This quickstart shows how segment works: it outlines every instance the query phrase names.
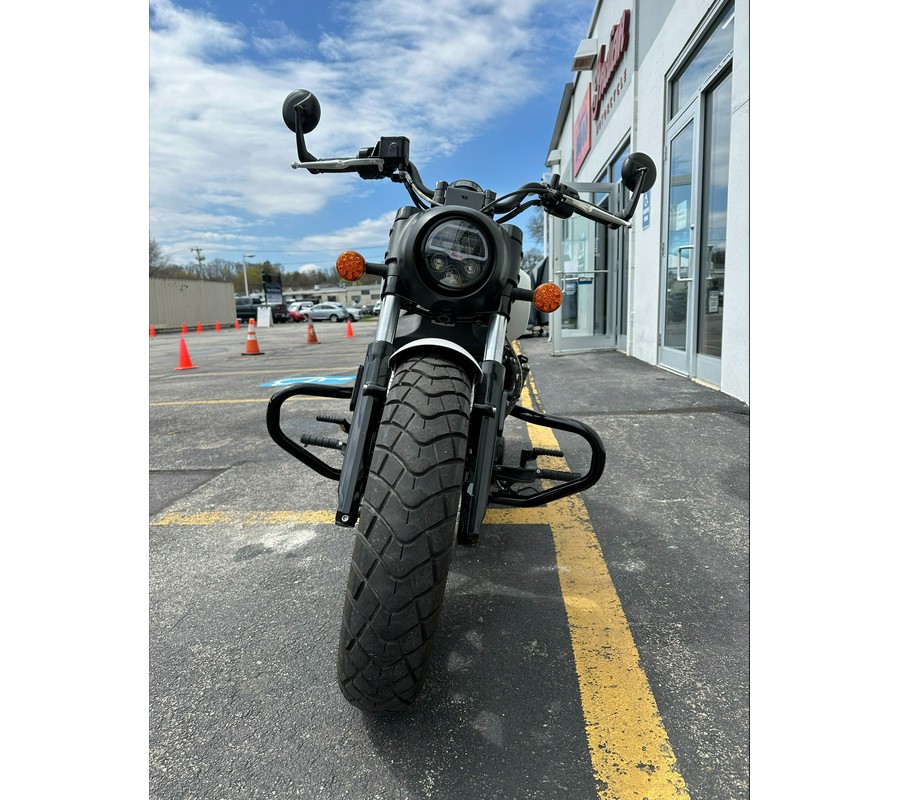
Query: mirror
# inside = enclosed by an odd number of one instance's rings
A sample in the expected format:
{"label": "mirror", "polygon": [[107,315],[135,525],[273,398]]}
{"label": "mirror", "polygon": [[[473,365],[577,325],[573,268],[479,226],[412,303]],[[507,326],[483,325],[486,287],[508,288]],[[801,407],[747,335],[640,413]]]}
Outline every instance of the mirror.
{"label": "mirror", "polygon": [[655,164],[649,156],[640,152],[636,152],[627,156],[622,167],[622,179],[626,187],[633,193],[638,185],[642,169],[646,170],[641,188],[642,193],[647,192],[655,183],[657,175]]}
{"label": "mirror", "polygon": [[282,111],[283,119],[288,128],[296,133],[296,118],[295,107],[300,105],[299,112],[301,129],[304,134],[308,133],[315,129],[320,120],[321,110],[319,102],[314,94],[308,90],[299,89],[290,93],[284,101]]}

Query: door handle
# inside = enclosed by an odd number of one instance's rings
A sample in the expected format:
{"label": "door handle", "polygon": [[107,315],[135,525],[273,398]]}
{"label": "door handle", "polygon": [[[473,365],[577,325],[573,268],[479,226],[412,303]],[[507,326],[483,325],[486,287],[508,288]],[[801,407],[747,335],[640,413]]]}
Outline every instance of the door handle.
{"label": "door handle", "polygon": [[686,245],[677,247],[677,261],[676,280],[682,282],[688,282],[692,280],[691,276],[689,275],[690,269],[690,264],[689,260],[683,278],[682,275],[682,251],[695,249],[693,245]]}

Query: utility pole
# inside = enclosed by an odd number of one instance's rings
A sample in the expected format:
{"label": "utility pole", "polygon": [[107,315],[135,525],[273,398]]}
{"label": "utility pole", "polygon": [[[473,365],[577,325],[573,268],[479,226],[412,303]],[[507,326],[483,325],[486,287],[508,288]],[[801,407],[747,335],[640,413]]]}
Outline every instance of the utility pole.
{"label": "utility pole", "polygon": [[245,296],[249,296],[248,282],[247,277],[247,258],[255,258],[255,254],[243,254],[243,269],[245,292]]}
{"label": "utility pole", "polygon": [[198,263],[198,266],[201,279],[203,279],[203,270],[202,263],[206,258],[202,255],[202,251],[200,247],[195,247],[190,249],[195,252]]}

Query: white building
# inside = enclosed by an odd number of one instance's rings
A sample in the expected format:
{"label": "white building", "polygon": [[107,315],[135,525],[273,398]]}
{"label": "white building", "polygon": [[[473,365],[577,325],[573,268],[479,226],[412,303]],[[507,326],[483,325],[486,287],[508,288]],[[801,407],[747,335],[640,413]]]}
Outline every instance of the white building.
{"label": "white building", "polygon": [[295,300],[312,300],[316,302],[339,302],[350,307],[373,306],[380,299],[381,291],[381,282],[373,284],[357,284],[349,285],[316,287],[311,289],[294,290],[290,288],[284,289],[284,301],[289,303]]}
{"label": "white building", "polygon": [[615,210],[628,204],[619,180],[622,161],[630,151],[650,154],[658,169],[657,183],[639,206],[630,228],[613,231],[577,216],[567,220],[550,219],[547,245],[552,279],[564,289],[563,308],[550,318],[553,354],[615,348],[639,359],[684,374],[749,403],[749,0],[601,0],[595,7],[586,36],[574,55],[572,82],[565,87],[546,165],[566,183],[606,185],[582,194]]}

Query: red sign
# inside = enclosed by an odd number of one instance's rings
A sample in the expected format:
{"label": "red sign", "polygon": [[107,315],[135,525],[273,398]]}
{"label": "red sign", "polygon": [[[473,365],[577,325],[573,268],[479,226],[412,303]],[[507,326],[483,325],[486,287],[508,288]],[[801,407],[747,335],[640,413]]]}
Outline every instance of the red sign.
{"label": "red sign", "polygon": [[612,28],[608,45],[601,47],[596,68],[594,74],[594,89],[592,105],[592,115],[595,120],[600,116],[601,102],[609,88],[615,73],[623,59],[629,43],[630,15],[630,9],[625,9],[619,22]]}
{"label": "red sign", "polygon": [[591,87],[589,83],[584,98],[576,118],[573,133],[574,174],[577,174],[589,152],[591,147],[591,127],[590,123],[591,111]]}

